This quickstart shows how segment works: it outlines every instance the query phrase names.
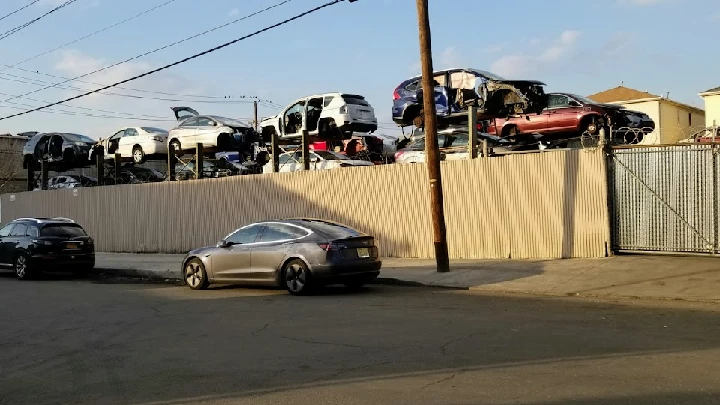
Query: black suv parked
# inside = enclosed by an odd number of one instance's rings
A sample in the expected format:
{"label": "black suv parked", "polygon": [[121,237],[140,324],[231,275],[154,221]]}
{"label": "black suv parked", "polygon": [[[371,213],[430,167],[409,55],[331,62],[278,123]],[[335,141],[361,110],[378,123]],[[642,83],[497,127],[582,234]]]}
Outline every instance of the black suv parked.
{"label": "black suv parked", "polygon": [[19,279],[27,279],[42,271],[65,270],[72,271],[80,275],[85,275],[93,269],[95,264],[94,242],[80,225],[69,219],[63,218],[19,218],[0,228],[0,268],[12,268]]}

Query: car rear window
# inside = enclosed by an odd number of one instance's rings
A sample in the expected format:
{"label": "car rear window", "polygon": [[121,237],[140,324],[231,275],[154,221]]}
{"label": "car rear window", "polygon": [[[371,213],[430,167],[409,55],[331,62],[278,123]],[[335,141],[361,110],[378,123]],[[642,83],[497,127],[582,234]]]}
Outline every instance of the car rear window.
{"label": "car rear window", "polygon": [[343,99],[347,104],[358,105],[369,107],[369,103],[368,102],[364,100],[364,98],[356,96],[351,96],[345,95],[344,94]]}
{"label": "car rear window", "polygon": [[77,225],[61,224],[50,224],[43,226],[40,230],[40,237],[70,237],[87,236],[87,235],[83,228]]}
{"label": "car rear window", "polygon": [[307,220],[307,223],[314,229],[325,235],[329,239],[343,239],[361,236],[364,236],[364,234],[356,230],[340,224],[325,221],[315,220]]}

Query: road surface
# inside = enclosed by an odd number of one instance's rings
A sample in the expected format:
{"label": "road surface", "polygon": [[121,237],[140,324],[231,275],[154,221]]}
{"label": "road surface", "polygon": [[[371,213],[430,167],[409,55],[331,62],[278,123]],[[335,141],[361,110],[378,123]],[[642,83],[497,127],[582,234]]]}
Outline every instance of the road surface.
{"label": "road surface", "polygon": [[8,274],[0,276],[0,306],[3,310],[0,332],[0,404],[299,404],[491,404],[554,405],[720,403],[720,307],[710,304],[638,301],[591,301],[574,298],[536,298],[528,296],[484,295],[476,292],[374,285],[354,294],[332,287],[312,297],[292,297],[281,291],[227,287],[197,292],[172,284],[152,284],[103,278],[80,280],[60,276],[21,283]]}

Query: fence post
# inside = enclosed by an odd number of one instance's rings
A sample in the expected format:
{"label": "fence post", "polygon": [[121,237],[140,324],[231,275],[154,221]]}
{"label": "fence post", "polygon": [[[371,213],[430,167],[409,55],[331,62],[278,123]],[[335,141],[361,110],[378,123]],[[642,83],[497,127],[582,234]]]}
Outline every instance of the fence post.
{"label": "fence post", "polygon": [[279,139],[278,135],[276,131],[272,131],[271,138],[271,146],[272,168],[272,172],[275,173],[279,172],[279,156],[280,152],[278,142],[279,144]]}
{"label": "fence post", "polygon": [[[478,156],[477,121],[477,107],[474,105],[468,107],[468,133],[469,137],[468,140],[469,155],[469,159],[476,159]],[[483,156],[486,156],[484,149],[483,151]],[[485,140],[482,141],[485,143]]]}
{"label": "fence post", "polygon": [[34,166],[35,162],[33,161],[29,161],[27,164],[27,191],[33,191],[35,187],[35,179],[36,181],[35,174]]}
{"label": "fence post", "polygon": [[171,142],[168,146],[168,161],[167,174],[168,172],[167,178],[170,182],[175,180],[175,161],[176,159],[174,146]]}
{"label": "fence post", "polygon": [[47,190],[49,178],[49,171],[48,162],[44,160],[41,160],[41,189],[43,190]]}
{"label": "fence post", "polygon": [[483,158],[489,158],[489,148],[488,141],[487,139],[483,139],[482,144],[483,154]]}
{"label": "fence post", "polygon": [[121,157],[120,153],[115,153],[114,156],[114,162],[113,160],[114,165],[114,169],[115,185],[119,184],[119,176],[121,168]]}
{"label": "fence post", "polygon": [[303,170],[307,171],[310,170],[309,149],[309,130],[302,130],[302,150],[303,166]]}
{"label": "fence post", "polygon": [[200,179],[203,177],[204,161],[204,151],[202,143],[196,143],[196,153],[195,176],[196,179]]}
{"label": "fence post", "polygon": [[719,151],[718,145],[712,144],[712,162],[713,170],[712,168],[713,193],[712,191],[713,199],[713,245],[711,254],[715,254],[719,253],[719,245],[718,241],[719,231],[719,227],[718,220],[719,222],[718,201],[718,160],[717,156]]}
{"label": "fence post", "polygon": [[600,127],[599,134],[598,146],[602,148],[606,145],[606,130],[604,125]]}
{"label": "fence post", "polygon": [[95,160],[97,173],[98,185],[102,186],[105,182],[104,181],[105,177],[104,168],[104,146],[97,146],[96,149]]}

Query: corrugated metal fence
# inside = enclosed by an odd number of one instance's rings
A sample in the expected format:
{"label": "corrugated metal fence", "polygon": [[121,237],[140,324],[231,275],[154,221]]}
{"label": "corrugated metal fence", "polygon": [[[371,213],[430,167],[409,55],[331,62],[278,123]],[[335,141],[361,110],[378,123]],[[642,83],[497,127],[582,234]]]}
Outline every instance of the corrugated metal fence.
{"label": "corrugated metal fence", "polygon": [[717,253],[718,249],[718,171],[717,147],[710,145],[690,145],[686,146],[640,147],[613,150],[610,166],[611,191],[613,211],[613,250]]}
{"label": "corrugated metal fence", "polygon": [[[376,236],[383,256],[428,258],[434,256],[430,218],[426,166],[421,164],[411,165],[394,164],[363,168],[258,175],[176,182],[20,193],[2,196],[2,221],[23,216],[63,216],[76,219],[96,238],[98,251],[125,252],[182,252],[215,242],[242,224],[263,219],[301,216],[320,217],[345,223]],[[454,258],[546,258],[601,257],[606,255],[609,237],[605,160],[600,150],[572,150],[516,155],[469,161],[443,162],[442,167],[450,256]]]}

